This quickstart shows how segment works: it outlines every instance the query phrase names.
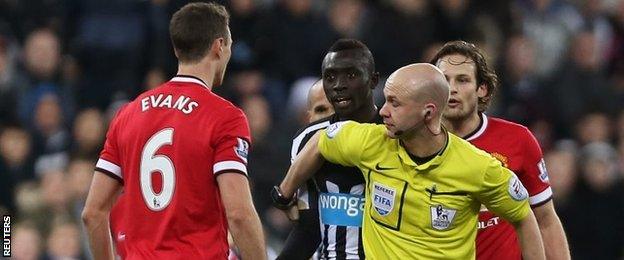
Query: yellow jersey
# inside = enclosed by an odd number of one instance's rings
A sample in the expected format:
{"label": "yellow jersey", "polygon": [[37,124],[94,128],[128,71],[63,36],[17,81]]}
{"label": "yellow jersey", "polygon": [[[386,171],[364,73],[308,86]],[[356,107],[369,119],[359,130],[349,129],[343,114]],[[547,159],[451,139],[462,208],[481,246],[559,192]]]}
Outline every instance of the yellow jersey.
{"label": "yellow jersey", "polygon": [[321,132],[318,145],[320,153],[330,162],[347,166],[355,166],[360,169],[366,181],[365,195],[366,199],[363,220],[363,244],[366,257],[370,259],[474,259],[478,217],[481,204],[502,217],[513,223],[521,220],[529,214],[528,193],[516,176],[493,157],[464,140],[450,133],[445,132],[448,136],[445,148],[432,159],[423,164],[416,164],[398,140],[389,138],[384,125],[362,124],[351,121],[334,123]]}

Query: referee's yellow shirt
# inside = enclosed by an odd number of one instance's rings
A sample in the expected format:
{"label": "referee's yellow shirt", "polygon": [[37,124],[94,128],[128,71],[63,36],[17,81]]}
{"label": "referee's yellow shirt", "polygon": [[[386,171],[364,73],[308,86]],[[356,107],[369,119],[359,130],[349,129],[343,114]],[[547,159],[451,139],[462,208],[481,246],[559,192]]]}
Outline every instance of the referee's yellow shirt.
{"label": "referee's yellow shirt", "polygon": [[334,123],[322,131],[318,146],[321,154],[330,162],[359,168],[366,179],[366,198],[363,221],[363,243],[366,257],[370,259],[474,259],[478,216],[481,204],[512,223],[521,220],[528,215],[530,209],[527,199],[528,193],[514,174],[502,166],[499,161],[460,138],[448,132],[448,141],[444,149],[433,159],[421,165],[416,164],[400,144],[398,139],[388,138],[385,125],[361,124],[351,121]]}

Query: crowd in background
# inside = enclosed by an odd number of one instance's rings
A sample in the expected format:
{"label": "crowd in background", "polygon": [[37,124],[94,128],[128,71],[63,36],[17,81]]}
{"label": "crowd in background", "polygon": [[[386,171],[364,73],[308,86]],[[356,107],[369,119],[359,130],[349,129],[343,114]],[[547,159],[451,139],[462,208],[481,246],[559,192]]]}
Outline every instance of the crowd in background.
{"label": "crowd in background", "polygon": [[[486,51],[502,83],[488,113],[529,126],[541,144],[554,193],[555,206],[566,230],[574,259],[622,259],[624,255],[624,63],[624,0],[259,0],[222,0],[231,13],[230,25],[233,36],[232,56],[224,85],[213,90],[243,108],[248,118],[253,138],[249,167],[255,201],[273,250],[278,250],[291,226],[283,214],[270,206],[268,190],[282,178],[290,162],[289,155],[292,136],[308,121],[305,113],[307,90],[319,76],[323,56],[334,41],[344,37],[361,39],[372,50],[378,70],[384,78],[397,68],[410,63],[427,61],[445,41],[460,39],[472,42]],[[109,121],[119,107],[143,91],[156,87],[175,75],[177,65],[168,36],[168,22],[171,14],[188,1],[173,0],[0,0],[0,211],[13,214],[13,257],[19,259],[88,258],[80,214]],[[377,105],[383,104],[383,79],[375,91]]]}

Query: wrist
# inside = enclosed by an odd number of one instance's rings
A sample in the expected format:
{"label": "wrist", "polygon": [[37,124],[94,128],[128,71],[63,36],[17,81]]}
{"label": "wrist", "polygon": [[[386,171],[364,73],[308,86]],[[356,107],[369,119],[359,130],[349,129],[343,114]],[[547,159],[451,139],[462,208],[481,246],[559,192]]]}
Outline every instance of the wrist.
{"label": "wrist", "polygon": [[295,199],[294,196],[288,197],[284,196],[279,186],[274,186],[271,191],[271,196],[273,203],[274,207],[278,208],[279,209],[285,210],[289,208],[295,203]]}

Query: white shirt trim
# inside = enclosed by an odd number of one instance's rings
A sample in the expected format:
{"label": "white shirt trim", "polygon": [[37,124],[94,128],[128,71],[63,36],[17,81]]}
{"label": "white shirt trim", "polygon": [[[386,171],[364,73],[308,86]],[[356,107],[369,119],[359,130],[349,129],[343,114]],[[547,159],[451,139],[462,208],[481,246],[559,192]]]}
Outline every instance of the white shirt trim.
{"label": "white shirt trim", "polygon": [[293,144],[291,150],[291,164],[297,156],[299,145],[300,147],[301,143],[306,135],[311,132],[320,129],[325,128],[330,125],[330,121],[324,121],[317,124],[310,126],[307,128],[293,140]]}
{"label": "white shirt trim", "polygon": [[214,164],[213,169],[213,173],[217,173],[226,170],[237,170],[247,174],[247,170],[246,165],[242,163],[237,161],[224,161]]}
{"label": "white shirt trim", "polygon": [[120,178],[123,179],[121,168],[117,165],[104,159],[100,158],[99,159],[96,164],[96,167],[99,168],[103,169],[110,172],[114,174]]}
{"label": "white shirt trim", "polygon": [[538,194],[535,195],[530,197],[529,200],[530,205],[534,205],[539,204],[545,201],[550,198],[553,194],[551,187],[548,187],[548,188]]}
{"label": "white shirt trim", "polygon": [[170,80],[172,82],[178,82],[193,83],[198,84],[210,90],[210,88],[201,81],[197,79],[189,77],[175,77]]}
{"label": "white shirt trim", "polygon": [[486,114],[485,113],[481,113],[481,117],[483,121],[483,122],[480,128],[477,132],[472,135],[465,138],[466,141],[471,141],[477,138],[483,134],[487,128],[488,124],[488,118]]}

